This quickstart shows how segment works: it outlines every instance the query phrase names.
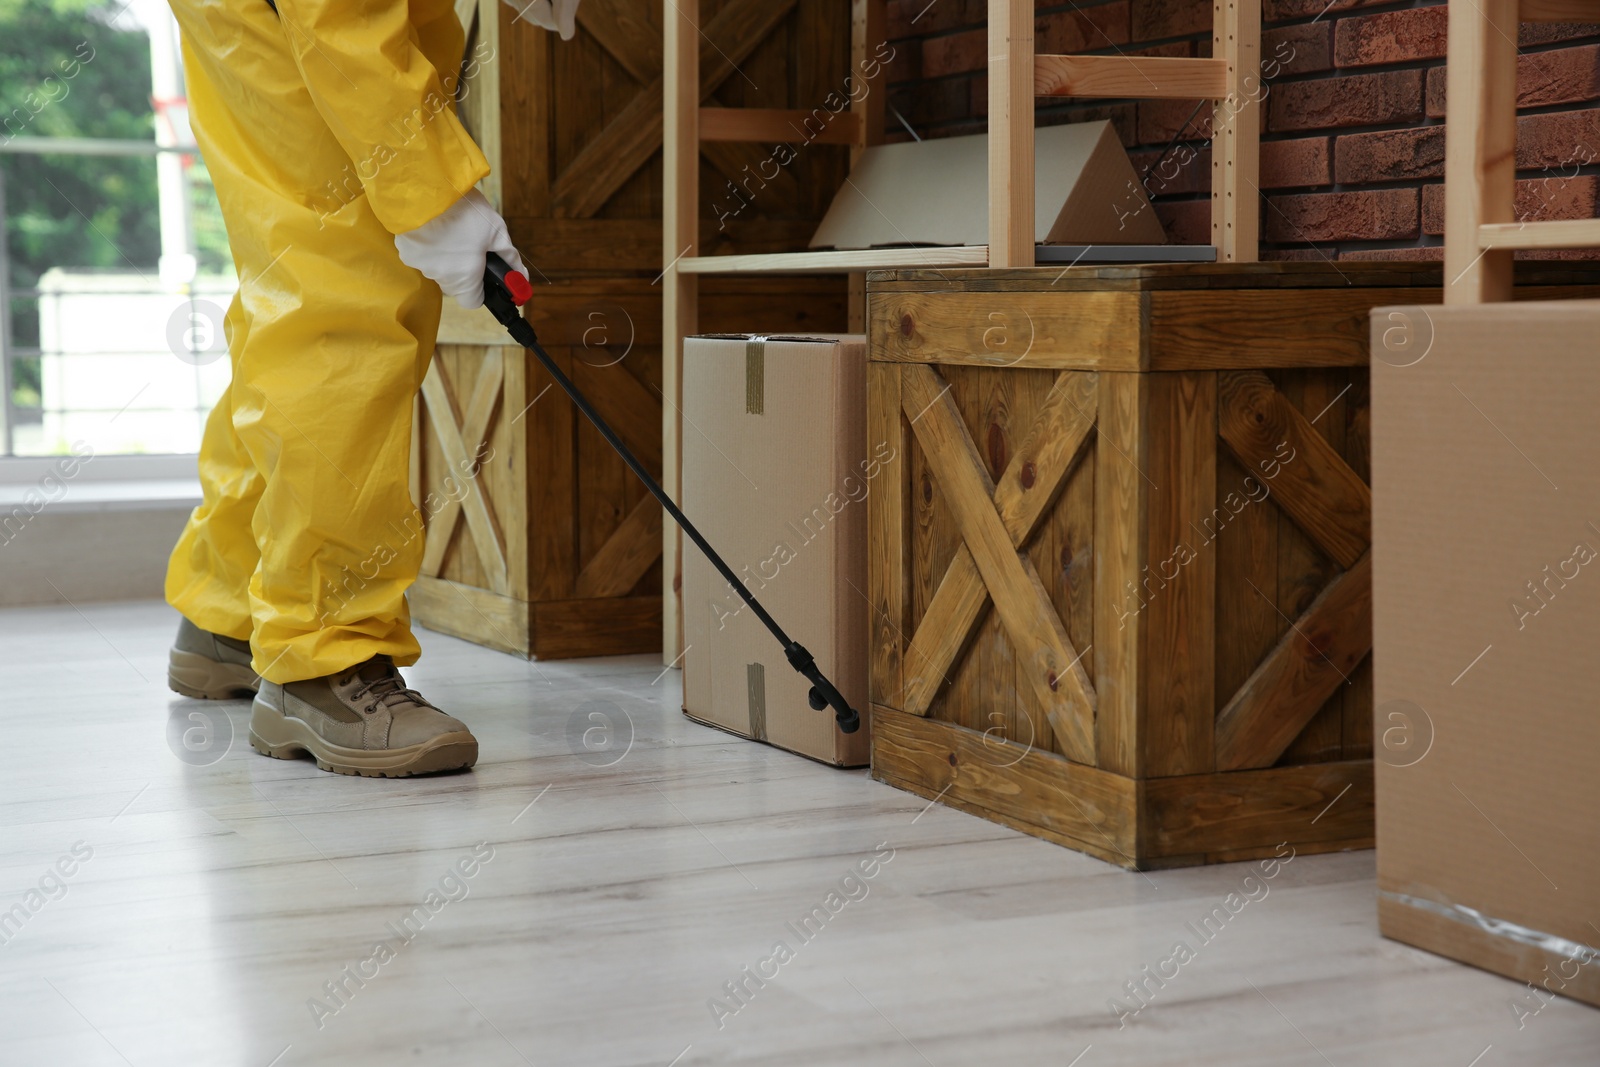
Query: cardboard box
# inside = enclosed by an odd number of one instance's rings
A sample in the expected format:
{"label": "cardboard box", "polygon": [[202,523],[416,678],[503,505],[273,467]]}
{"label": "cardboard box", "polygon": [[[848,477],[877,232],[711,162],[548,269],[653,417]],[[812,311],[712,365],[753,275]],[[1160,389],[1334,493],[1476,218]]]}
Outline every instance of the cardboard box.
{"label": "cardboard box", "polygon": [[725,336],[687,338],[684,347],[683,509],[788,633],[811,651],[822,669],[862,716],[862,728],[849,736],[838,732],[832,710],[817,711],[808,706],[808,683],[790,668],[777,641],[686,537],[683,569],[684,711],[698,721],[836,765],[865,766],[869,750],[866,692],[866,494],[894,484],[881,456],[869,456],[865,427],[865,339],[859,336],[767,337]]}
{"label": "cardboard box", "polygon": [[[982,134],[873,146],[865,149],[814,235],[810,247],[848,249],[909,245],[982,245],[988,242],[988,137]],[[1035,132],[1035,187],[1036,241],[1058,244],[1166,244],[1166,235],[1110,122],[1102,121],[1037,128]]]}
{"label": "cardboard box", "polygon": [[1523,1022],[1556,993],[1600,1005],[1600,713],[1600,436],[1595,429],[1600,402],[1600,300],[1378,309],[1371,312],[1378,917],[1384,935],[1539,986],[1511,990],[1511,1011]]}

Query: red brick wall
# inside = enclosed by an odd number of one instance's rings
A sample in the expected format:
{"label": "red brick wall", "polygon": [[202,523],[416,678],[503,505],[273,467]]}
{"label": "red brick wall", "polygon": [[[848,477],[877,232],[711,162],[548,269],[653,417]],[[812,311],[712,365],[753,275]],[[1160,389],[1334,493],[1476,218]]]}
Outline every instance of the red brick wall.
{"label": "red brick wall", "polygon": [[[1262,54],[1265,79],[1261,165],[1263,258],[1435,259],[1441,255],[1446,15],[1444,4],[1350,0],[1265,0]],[[1529,25],[1522,26],[1519,43],[1518,209],[1523,218],[1573,218],[1600,215],[1600,25]],[[987,112],[985,2],[981,0],[889,0],[889,33],[897,54],[889,72],[890,103],[923,138],[980,132]],[[1040,125],[1108,118],[1114,123],[1173,240],[1186,243],[1209,242],[1209,106],[1201,109],[1161,168],[1149,170],[1195,109],[1197,101],[1040,101]],[[1203,56],[1210,55],[1210,0],[1090,0],[1077,4],[1037,0],[1038,52]],[[892,110],[888,118],[891,140],[911,138]]]}

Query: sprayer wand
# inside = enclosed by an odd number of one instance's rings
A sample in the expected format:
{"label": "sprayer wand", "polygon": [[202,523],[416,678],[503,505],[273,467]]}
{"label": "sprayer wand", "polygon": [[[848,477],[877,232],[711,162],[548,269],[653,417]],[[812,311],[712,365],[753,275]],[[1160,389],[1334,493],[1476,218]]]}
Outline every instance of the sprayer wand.
{"label": "sprayer wand", "polygon": [[859,716],[821,670],[809,650],[789,637],[712,546],[637,459],[539,343],[535,331],[518,310],[533,297],[531,282],[492,251],[488,256],[484,280],[485,306],[518,343],[534,353],[550,376],[606,440],[682,530],[688,536],[782,646],[788,663],[811,684],[807,700],[814,711],[833,707],[838,728],[846,734],[859,730]]}

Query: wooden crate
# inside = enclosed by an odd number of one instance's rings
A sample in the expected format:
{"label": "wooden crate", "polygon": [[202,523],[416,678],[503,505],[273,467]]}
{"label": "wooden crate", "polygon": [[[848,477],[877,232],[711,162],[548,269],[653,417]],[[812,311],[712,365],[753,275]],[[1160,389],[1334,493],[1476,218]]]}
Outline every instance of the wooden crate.
{"label": "wooden crate", "polygon": [[[495,168],[484,189],[504,214],[536,286],[532,317],[543,342],[654,472],[662,473],[662,42],[664,6],[615,0],[590,0],[580,8],[578,37],[563,43],[495,0],[464,0],[456,8],[469,32],[461,114]],[[415,488],[428,522],[425,565],[411,596],[413,615],[423,625],[519,654],[558,657],[660,650],[663,587],[661,513],[642,487],[548,379],[532,356],[517,349],[485,313],[463,315],[449,305],[417,419]],[[713,106],[788,107],[823,100],[850,72],[850,5],[761,0],[706,0],[704,102]],[[847,171],[849,149],[843,145],[816,144],[771,176],[771,145],[712,143],[702,150],[702,248],[718,253],[767,253],[806,242]],[[759,279],[708,281],[699,329],[710,331],[824,332],[845,330],[850,312],[843,278]],[[494,456],[467,486],[445,483],[486,443]]]}
{"label": "wooden crate", "polygon": [[[1001,270],[884,271],[870,275],[869,446],[888,442],[899,458],[868,498],[873,775],[882,781],[1125,866],[1141,869],[1256,858],[1286,842],[1301,852],[1371,847],[1373,834],[1367,311],[1378,304],[1438,302],[1442,275],[1428,265],[1294,263]],[[1557,283],[1597,280],[1594,273],[1527,271],[1519,296],[1579,296],[1600,290]]]}
{"label": "wooden crate", "polygon": [[[425,517],[426,545],[421,575],[409,594],[413,617],[421,625],[509,652],[546,659],[656,651],[660,648],[662,509],[530,354],[514,344],[487,312],[466,313],[450,306],[418,406],[413,463],[414,495]],[[530,317],[546,349],[651,471],[661,473],[660,291],[647,280],[580,279],[539,287]],[[846,295],[838,284],[820,280],[743,280],[707,297],[711,329],[731,330],[755,320],[776,331],[811,332],[838,328],[846,313]]]}

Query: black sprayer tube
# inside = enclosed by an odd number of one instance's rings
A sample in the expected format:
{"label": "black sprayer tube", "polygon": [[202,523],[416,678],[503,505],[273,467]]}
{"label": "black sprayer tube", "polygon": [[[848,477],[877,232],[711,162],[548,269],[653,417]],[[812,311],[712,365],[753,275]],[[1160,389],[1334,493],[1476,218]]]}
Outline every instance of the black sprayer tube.
{"label": "black sprayer tube", "polygon": [[541,346],[532,327],[518,309],[532,297],[532,287],[525,277],[510,268],[502,258],[490,252],[484,277],[485,306],[519,344],[533,352],[545,369],[686,534],[701,551],[783,647],[788,663],[812,685],[807,698],[813,710],[833,707],[840,731],[851,734],[859,729],[859,715],[820,670],[809,650],[788,636],[712,546],[672,500]]}

